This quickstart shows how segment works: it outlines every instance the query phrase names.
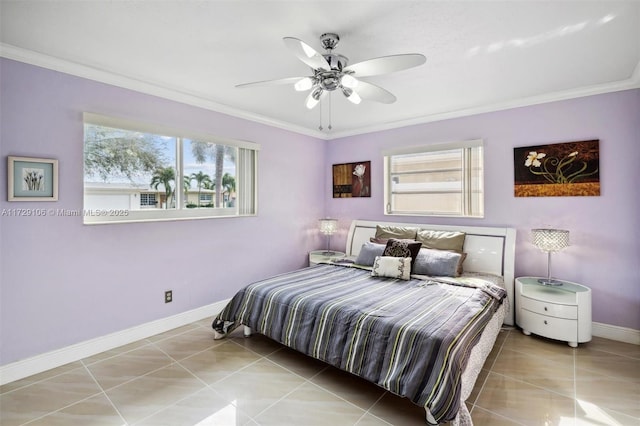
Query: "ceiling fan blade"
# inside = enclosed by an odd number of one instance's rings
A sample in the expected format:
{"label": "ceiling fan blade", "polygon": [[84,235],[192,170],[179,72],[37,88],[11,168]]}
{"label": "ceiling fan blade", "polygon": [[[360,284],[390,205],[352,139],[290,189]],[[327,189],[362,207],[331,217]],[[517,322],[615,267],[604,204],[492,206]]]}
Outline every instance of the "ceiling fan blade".
{"label": "ceiling fan blade", "polygon": [[309,66],[314,69],[322,68],[329,71],[331,68],[329,64],[323,56],[304,42],[294,37],[284,37],[283,40],[286,46],[293,52],[296,57]]}
{"label": "ceiling fan blade", "polygon": [[376,85],[363,81],[359,81],[357,85],[352,91],[356,92],[362,99],[374,101],[387,104],[390,104],[396,101],[396,97],[388,91]]}
{"label": "ceiling fan blade", "polygon": [[376,58],[360,62],[346,67],[344,70],[354,72],[357,77],[363,77],[390,73],[418,66],[424,64],[426,61],[426,57],[421,54],[400,54],[398,55],[394,55]]}
{"label": "ceiling fan blade", "polygon": [[294,84],[307,77],[289,77],[291,78],[286,78],[271,80],[260,81],[241,84],[236,85],[235,88],[240,88],[260,86],[270,86],[277,85]]}

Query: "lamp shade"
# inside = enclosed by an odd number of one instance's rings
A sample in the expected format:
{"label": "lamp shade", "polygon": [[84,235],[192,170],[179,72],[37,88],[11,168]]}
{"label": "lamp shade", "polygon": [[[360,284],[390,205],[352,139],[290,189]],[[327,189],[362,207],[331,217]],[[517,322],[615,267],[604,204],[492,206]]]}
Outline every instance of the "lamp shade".
{"label": "lamp shade", "polygon": [[331,235],[337,232],[337,220],[335,219],[325,218],[327,219],[320,219],[319,222],[319,228],[321,233],[325,235]]}
{"label": "lamp shade", "polygon": [[532,229],[533,244],[544,252],[552,252],[559,251],[569,246],[569,230],[551,229]]}

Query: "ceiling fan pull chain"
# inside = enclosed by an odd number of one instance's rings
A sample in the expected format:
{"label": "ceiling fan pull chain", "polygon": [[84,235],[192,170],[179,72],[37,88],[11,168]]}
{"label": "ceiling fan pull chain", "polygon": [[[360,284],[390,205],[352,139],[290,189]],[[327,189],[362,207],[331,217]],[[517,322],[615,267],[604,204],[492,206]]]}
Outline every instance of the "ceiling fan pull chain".
{"label": "ceiling fan pull chain", "polygon": [[328,121],[328,130],[332,130],[332,119],[331,121],[332,115],[331,109],[332,101],[331,103],[332,96],[332,92],[330,92],[328,98],[328,116],[329,114]]}
{"label": "ceiling fan pull chain", "polygon": [[322,121],[322,102],[320,102],[319,109],[319,114],[320,118],[319,122],[320,121],[318,129],[321,131],[323,130]]}

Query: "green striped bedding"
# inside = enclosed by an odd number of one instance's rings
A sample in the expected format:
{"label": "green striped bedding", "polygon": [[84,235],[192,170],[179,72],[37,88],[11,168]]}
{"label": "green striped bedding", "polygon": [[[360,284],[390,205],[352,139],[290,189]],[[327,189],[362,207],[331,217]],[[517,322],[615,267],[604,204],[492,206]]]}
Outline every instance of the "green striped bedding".
{"label": "green striped bedding", "polygon": [[366,379],[425,408],[431,419],[438,423],[453,420],[458,411],[460,402],[461,375],[471,350],[485,327],[506,296],[505,290],[478,277],[441,280],[429,279],[414,279],[407,281],[372,276],[368,270],[329,264],[319,265],[284,274],[251,284],[237,293],[213,322],[213,329],[223,334],[243,325],[301,352]]}

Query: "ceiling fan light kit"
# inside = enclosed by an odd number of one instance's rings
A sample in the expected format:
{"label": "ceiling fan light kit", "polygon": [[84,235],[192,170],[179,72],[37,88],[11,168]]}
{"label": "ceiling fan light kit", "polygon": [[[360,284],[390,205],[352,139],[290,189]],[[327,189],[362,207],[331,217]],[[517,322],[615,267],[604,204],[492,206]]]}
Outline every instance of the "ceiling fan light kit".
{"label": "ceiling fan light kit", "polygon": [[312,69],[313,75],[241,84],[235,87],[245,87],[286,84],[293,84],[296,91],[304,91],[311,90],[305,101],[305,106],[309,109],[313,109],[328,92],[332,92],[339,89],[346,98],[354,104],[358,104],[363,100],[368,100],[388,104],[395,102],[396,98],[393,94],[378,86],[364,81],[359,78],[394,72],[422,65],[426,62],[426,57],[421,54],[404,54],[379,57],[354,64],[349,66],[347,57],[333,52],[340,39],[336,33],[325,33],[320,36],[320,43],[326,52],[321,54],[304,42],[294,37],[284,37],[283,41],[296,57]]}
{"label": "ceiling fan light kit", "polygon": [[317,105],[322,97],[326,94],[325,93],[321,88],[315,88],[308,96],[305,104],[308,109],[311,109]]}

